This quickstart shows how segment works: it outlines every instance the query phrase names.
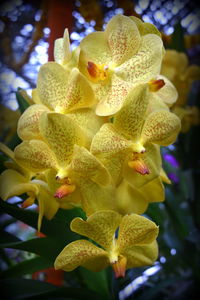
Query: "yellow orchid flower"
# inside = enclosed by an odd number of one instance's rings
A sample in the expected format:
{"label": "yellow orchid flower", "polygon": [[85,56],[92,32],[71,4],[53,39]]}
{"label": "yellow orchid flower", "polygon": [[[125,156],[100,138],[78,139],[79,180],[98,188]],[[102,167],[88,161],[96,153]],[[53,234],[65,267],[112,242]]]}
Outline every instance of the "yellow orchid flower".
{"label": "yellow orchid flower", "polygon": [[[153,264],[157,257],[158,253],[156,239],[158,232],[158,228],[155,223],[141,216],[135,214],[127,215],[123,217],[116,212],[108,210],[102,210],[93,214],[85,221],[80,218],[75,218],[71,223],[71,230],[77,233],[87,237],[95,242],[103,248],[99,247],[87,240],[77,240],[67,245],[57,257],[54,264],[55,269],[62,269],[65,271],[73,271],[76,267],[81,266],[93,271],[99,271],[111,265],[115,273],[115,277],[124,277],[126,269]],[[119,227],[118,237],[116,239],[116,232]]]}
{"label": "yellow orchid flower", "polygon": [[149,81],[156,77],[160,73],[161,62],[163,54],[163,44],[161,39],[155,30],[148,29],[142,36],[135,20],[125,16],[117,15],[112,18],[108,23],[104,32],[95,32],[90,34],[83,39],[80,44],[81,51],[80,56],[79,68],[91,82],[97,98],[98,102],[96,109],[96,114],[103,116],[111,115],[117,112],[123,104],[123,100],[134,84]]}
{"label": "yellow orchid flower", "polygon": [[[158,176],[159,176],[161,168],[161,161],[159,147],[158,145],[166,146],[174,142],[180,128],[180,119],[174,114],[165,109],[155,110],[149,114],[145,115],[148,107],[149,91],[149,84],[141,84],[132,90],[125,99],[124,104],[120,111],[115,115],[113,124],[104,124],[94,137],[91,146],[91,152],[100,159],[109,171],[116,185],[120,183],[122,176],[132,185],[139,187]],[[136,171],[135,173],[132,169]]]}
{"label": "yellow orchid flower", "polygon": [[16,171],[17,170],[7,169],[0,176],[0,196],[4,201],[14,196],[18,196],[26,193],[29,197],[23,202],[22,207],[25,208],[34,204],[35,200],[38,199],[39,207],[38,227],[38,231],[40,231],[43,216],[45,215],[49,220],[53,218],[57,211],[59,207],[59,205],[51,194],[45,181],[34,179],[29,178],[31,177],[26,177],[22,174]]}

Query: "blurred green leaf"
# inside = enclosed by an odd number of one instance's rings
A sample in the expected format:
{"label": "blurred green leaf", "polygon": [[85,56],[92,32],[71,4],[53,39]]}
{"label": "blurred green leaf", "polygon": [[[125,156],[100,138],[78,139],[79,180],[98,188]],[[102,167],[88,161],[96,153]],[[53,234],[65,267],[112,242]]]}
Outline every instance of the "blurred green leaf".
{"label": "blurred green leaf", "polygon": [[98,272],[93,272],[84,268],[80,267],[80,272],[83,277],[83,280],[89,289],[97,292],[103,296],[105,300],[106,299],[110,299],[109,296],[109,289],[107,277],[106,270],[105,270]]}
{"label": "blurred green leaf", "polygon": [[17,145],[21,143],[21,140],[18,136],[16,132],[12,137],[7,144],[7,145],[11,150],[15,150],[14,149]]}
{"label": "blurred green leaf", "polygon": [[23,90],[20,88],[18,88],[18,92],[17,90],[16,95],[17,101],[19,105],[19,109],[22,114],[29,106],[29,104],[23,96],[21,95],[20,90]]}
{"label": "blurred green leaf", "polygon": [[58,288],[52,285],[45,282],[41,282],[36,280],[22,279],[5,279],[0,281],[1,295],[1,299],[7,300],[8,299],[18,300],[27,299],[47,299],[49,300],[62,299],[86,300],[91,299],[100,300],[103,298],[94,292],[85,289],[79,288],[70,288],[66,287],[62,288]]}
{"label": "blurred green leaf", "polygon": [[52,262],[49,260],[42,257],[36,257],[31,259],[30,259],[19,263],[0,273],[0,278],[11,278],[21,276],[27,274],[31,274],[37,271],[39,271],[53,266]]}

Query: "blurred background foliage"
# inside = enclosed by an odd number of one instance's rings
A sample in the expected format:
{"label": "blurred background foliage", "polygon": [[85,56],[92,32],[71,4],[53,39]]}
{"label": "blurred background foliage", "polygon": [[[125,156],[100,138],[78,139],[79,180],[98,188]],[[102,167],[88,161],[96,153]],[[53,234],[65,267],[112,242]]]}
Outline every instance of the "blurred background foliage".
{"label": "blurred background foliage", "polygon": [[[102,299],[173,300],[199,299],[200,293],[200,167],[199,125],[195,124],[186,132],[180,134],[176,143],[162,149],[163,161],[163,166],[173,184],[166,186],[166,200],[162,203],[152,203],[145,214],[159,225],[160,231],[158,240],[159,246],[159,259],[152,267],[129,270],[125,278],[114,280],[110,269],[97,273],[92,273],[82,268],[72,272],[54,271],[53,266],[54,259],[66,244],[80,237],[69,230],[70,221],[76,216],[84,217],[83,213],[79,208],[68,211],[60,210],[52,221],[44,220],[41,233],[37,233],[37,214],[36,205],[22,212],[20,205],[21,199],[17,196],[6,202],[0,201],[1,214],[0,233],[1,292],[5,299],[39,299],[43,297],[47,299],[98,299]],[[200,40],[199,34],[200,26],[200,10],[193,1],[151,0],[140,0],[136,1],[128,0],[89,0],[69,1],[65,0],[49,1],[14,0],[2,2],[0,8],[0,27],[1,45],[0,49],[1,67],[0,81],[1,97],[0,122],[1,130],[0,139],[13,149],[19,142],[16,132],[16,126],[18,118],[28,105],[29,96],[36,83],[37,73],[41,64],[53,59],[53,41],[62,35],[64,28],[69,27],[72,48],[76,47],[84,36],[95,30],[102,30],[109,19],[116,14],[135,15],[147,22],[155,24],[161,32],[165,47],[186,53],[190,64],[199,64]],[[188,97],[187,106],[194,106],[200,109],[200,84],[198,80],[193,84]],[[1,153],[0,158],[0,166],[2,172],[5,168],[4,163],[7,158]],[[25,92],[17,88],[22,88]]]}

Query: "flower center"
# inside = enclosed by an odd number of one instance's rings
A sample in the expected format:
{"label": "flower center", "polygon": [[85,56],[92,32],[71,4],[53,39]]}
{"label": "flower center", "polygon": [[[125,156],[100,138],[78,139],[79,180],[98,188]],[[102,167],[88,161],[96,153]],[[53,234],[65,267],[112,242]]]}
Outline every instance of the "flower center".
{"label": "flower center", "polygon": [[90,76],[90,77],[94,82],[103,81],[108,78],[109,68],[109,66],[105,64],[96,64],[90,61],[88,61],[87,70]]}
{"label": "flower center", "polygon": [[153,80],[155,79],[151,80],[148,82],[150,91],[153,92],[155,92],[161,89],[165,84],[164,80],[163,79]]}
{"label": "flower center", "polygon": [[137,172],[142,175],[145,175],[150,173],[150,171],[148,167],[145,163],[143,159],[143,153],[140,153],[132,152],[132,156],[130,160],[128,162],[128,166],[133,169]]}

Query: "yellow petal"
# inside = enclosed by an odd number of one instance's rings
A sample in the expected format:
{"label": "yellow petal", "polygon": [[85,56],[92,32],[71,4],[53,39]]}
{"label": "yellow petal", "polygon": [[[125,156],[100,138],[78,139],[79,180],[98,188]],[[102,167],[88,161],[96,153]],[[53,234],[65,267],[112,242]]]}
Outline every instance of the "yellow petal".
{"label": "yellow petal", "polygon": [[169,107],[171,107],[176,101],[178,97],[178,93],[174,85],[164,76],[159,75],[158,78],[159,79],[163,79],[165,83],[165,85],[155,93],[152,94],[156,96],[157,97],[158,97]]}
{"label": "yellow petal", "polygon": [[4,144],[0,142],[0,151],[13,160],[14,160],[14,152],[5,145]]}
{"label": "yellow petal", "polygon": [[74,144],[83,145],[85,144],[84,134],[82,132],[79,126],[74,122],[73,122],[71,118],[66,115],[61,114],[57,113],[44,113],[40,119],[40,131],[42,135],[48,144],[50,148],[54,153],[61,168],[65,168],[66,165],[70,162],[73,152]]}
{"label": "yellow petal", "polygon": [[116,196],[117,206],[120,213],[124,215],[125,214],[135,213],[138,214],[142,214],[146,211],[148,204],[148,203],[145,198],[145,195],[144,195],[137,189],[130,186],[127,181],[123,180],[121,184],[118,186]]}
{"label": "yellow petal", "polygon": [[109,185],[105,187],[100,186],[94,182],[90,180],[85,180],[81,182],[79,187],[82,198],[82,204],[81,202],[82,207],[86,214],[88,216],[100,210],[116,210],[115,196],[115,190],[114,186],[110,185]]}
{"label": "yellow petal", "polygon": [[92,106],[95,102],[94,94],[91,86],[86,77],[81,74],[77,68],[73,68],[70,74],[70,78],[69,79],[67,92],[65,96],[66,97],[65,102],[66,103],[61,103],[60,109],[58,104],[55,110],[59,112],[59,109],[64,112],[68,112],[81,108],[88,107]]}
{"label": "yellow petal", "polygon": [[148,169],[150,173],[145,173],[147,174],[143,175],[137,172],[133,169],[128,166],[128,163],[125,163],[124,166],[123,175],[130,185],[136,188],[139,188],[152,181],[152,180],[160,175],[161,165],[162,161],[161,160],[160,149],[158,145],[151,144],[147,144],[145,147],[146,151],[141,157],[142,160],[144,164]]}
{"label": "yellow petal", "polygon": [[111,55],[110,50],[108,44],[106,40],[105,33],[103,32],[95,32],[91,33],[85,37],[83,39],[80,44],[81,51],[80,56],[80,63],[81,71],[82,71],[86,74],[88,74],[87,67],[88,61],[90,61],[96,64],[107,64],[112,61],[111,60]]}
{"label": "yellow petal", "polygon": [[95,88],[95,96],[96,94],[99,101],[96,108],[96,114],[100,116],[105,116],[112,115],[119,111],[121,108],[126,97],[132,86],[131,84],[121,79],[114,74],[113,74],[112,78],[106,85],[102,85],[98,84]]}
{"label": "yellow petal", "polygon": [[120,134],[122,134],[128,139],[132,139],[135,143],[139,140],[143,123],[144,121],[144,117],[147,107],[148,103],[149,89],[147,84],[140,84],[142,85],[138,85],[131,90],[125,100],[124,103],[123,107],[121,109],[116,115],[114,119],[114,125]]}
{"label": "yellow petal", "polygon": [[161,38],[154,34],[147,34],[142,37],[141,45],[136,54],[131,58],[115,69],[115,73],[121,78],[126,81],[133,82],[140,81],[146,82],[150,80],[159,74],[161,65],[162,58],[163,44]]}
{"label": "yellow petal", "polygon": [[160,178],[162,181],[163,182],[169,184],[171,184],[171,181],[168,177],[164,169],[162,168],[161,167]]}
{"label": "yellow petal", "polygon": [[39,94],[37,88],[36,88],[32,90],[32,99],[35,104],[41,104],[41,99],[40,101]]}
{"label": "yellow petal", "polygon": [[136,24],[128,17],[121,15],[116,15],[109,21],[106,27],[105,34],[106,37],[112,54],[112,61],[118,65],[122,63],[133,56],[137,51],[140,45],[140,35]]}
{"label": "yellow petal", "polygon": [[130,16],[129,18],[135,22],[141,35],[152,34],[156,34],[160,37],[161,37],[161,33],[159,31],[156,27],[156,26],[150,23],[143,22],[143,21],[138,18],[134,16]]}
{"label": "yellow petal", "polygon": [[72,231],[87,237],[91,239],[106,249],[110,248],[113,242],[113,238],[115,237],[115,233],[117,229],[118,228],[122,218],[121,215],[114,211],[108,210],[103,210],[95,213],[88,217],[86,221],[80,218],[76,218],[72,221],[70,226]]}
{"label": "yellow petal", "polygon": [[39,209],[38,226],[38,231],[40,231],[42,223],[43,216],[50,220],[52,219],[58,210],[59,209],[59,205],[55,198],[53,197],[47,189],[41,186],[39,188],[39,192],[37,197],[39,205]]}
{"label": "yellow petal", "polygon": [[75,173],[74,175],[76,178],[83,177],[83,179],[90,179],[101,186],[105,186],[109,184],[110,182],[110,176],[107,170],[99,160],[86,149],[77,145],[74,145],[74,149],[72,163],[71,161],[70,167],[73,171]]}
{"label": "yellow petal", "polygon": [[41,66],[39,73],[38,72],[37,89],[38,95],[42,103],[48,107],[49,108],[54,110],[57,106],[60,107],[65,106],[66,99],[68,88],[68,77],[66,72],[62,66],[54,62],[49,62]]}
{"label": "yellow petal", "polygon": [[158,246],[156,241],[153,241],[153,242],[147,245],[141,246],[134,246],[123,251],[122,252],[123,255],[126,256],[127,260],[127,269],[132,268],[138,267],[151,265],[154,263],[158,256]]}
{"label": "yellow petal", "polygon": [[108,170],[112,177],[114,182],[118,183],[121,178],[121,174],[124,162],[127,156],[130,151],[130,147],[132,143],[119,134],[116,128],[111,124],[104,124],[98,132],[94,137],[91,146],[91,153],[95,155],[105,166]]}
{"label": "yellow petal", "polygon": [[39,131],[39,120],[41,115],[46,111],[48,112],[49,110],[47,107],[41,104],[34,104],[30,106],[26,109],[26,110],[21,116],[18,122],[18,126],[17,131],[18,135],[22,140],[41,139],[41,135]]}
{"label": "yellow petal", "polygon": [[87,108],[83,108],[85,109],[79,109],[70,114],[69,112],[68,116],[71,118],[76,121],[84,132],[87,137],[88,142],[87,145],[89,147],[94,136],[105,122],[106,121],[102,118],[96,115],[93,109]]}
{"label": "yellow petal", "polygon": [[42,171],[50,168],[57,169],[58,167],[56,159],[54,155],[46,143],[40,140],[33,140],[29,141],[25,141],[20,144],[16,147],[14,152],[16,161],[23,166],[29,170],[34,171],[32,172]]}
{"label": "yellow petal", "polygon": [[195,80],[199,80],[200,78],[200,67],[196,65],[192,65],[188,67],[184,75],[185,79],[191,80],[191,81]]}
{"label": "yellow petal", "polygon": [[27,178],[21,175],[21,174],[14,170],[8,169],[3,172],[0,176],[0,195],[3,200],[6,200],[11,197],[20,195],[27,192],[31,192],[35,194],[39,193],[38,192],[38,188],[35,184],[31,184]]}
{"label": "yellow petal", "polygon": [[69,33],[67,27],[64,32],[63,38],[60,38],[55,40],[54,49],[54,59],[57,63],[61,64],[65,64],[66,63],[70,60],[71,56],[70,46]]}
{"label": "yellow petal", "polygon": [[124,253],[125,249],[138,245],[144,245],[152,243],[156,238],[158,234],[158,227],[155,223],[144,217],[136,214],[130,214],[132,215],[127,215],[123,217],[120,225],[118,238],[117,243],[119,250],[120,253]]}
{"label": "yellow petal", "polygon": [[166,146],[174,142],[176,139],[181,126],[179,118],[174,114],[165,110],[159,110],[161,111],[156,111],[151,113],[147,118],[143,127],[141,137],[141,143],[145,144],[146,142],[150,142],[160,144],[158,145]]}
{"label": "yellow petal", "polygon": [[148,203],[155,202],[161,202],[165,200],[165,190],[160,177],[158,177],[154,179],[141,187],[139,190],[142,194]]}
{"label": "yellow petal", "polygon": [[90,270],[95,271],[99,271],[105,268],[109,264],[107,256],[107,253],[102,249],[94,245],[90,242],[85,240],[77,240],[67,245],[58,256],[55,261],[54,266],[56,270],[61,269],[65,271],[71,271],[78,267],[79,266],[84,266]]}

